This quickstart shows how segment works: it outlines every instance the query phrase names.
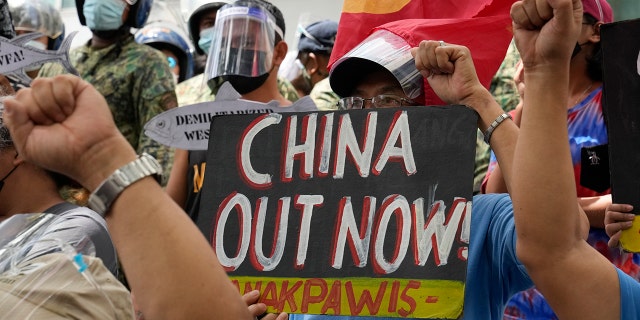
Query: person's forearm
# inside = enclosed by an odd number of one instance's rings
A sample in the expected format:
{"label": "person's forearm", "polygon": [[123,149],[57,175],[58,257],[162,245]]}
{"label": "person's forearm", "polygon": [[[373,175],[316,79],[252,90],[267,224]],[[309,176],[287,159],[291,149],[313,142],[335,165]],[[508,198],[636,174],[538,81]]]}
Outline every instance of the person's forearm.
{"label": "person's forearm", "polygon": [[[525,96],[525,106],[514,161],[517,161],[518,174],[514,178],[515,190],[512,194],[513,199],[523,208],[522,212],[516,215],[519,245],[526,245],[533,253],[535,248],[542,250],[555,249],[573,245],[579,233],[579,216],[570,213],[577,212],[576,191],[571,158],[568,147],[568,136],[566,117],[567,88],[557,84],[568,83],[569,67],[558,64],[554,67],[543,66],[533,70],[525,70],[525,83],[527,83],[527,92]],[[546,163],[553,163],[552,167]]]}
{"label": "person's forearm", "polygon": [[165,189],[167,193],[177,204],[183,208],[186,204],[187,192],[188,157],[188,150],[176,149],[174,156],[174,161],[167,185]]}
{"label": "person's forearm", "polygon": [[[490,144],[504,173],[504,179],[510,179],[513,165],[513,157],[514,149],[518,134],[518,127],[510,120],[506,119],[495,129],[491,137]],[[480,117],[478,121],[478,128],[484,133],[493,121],[504,112],[487,90],[471,97],[470,99],[462,101],[463,104],[471,106],[477,111]]]}
{"label": "person's forearm", "polygon": [[[131,287],[135,291],[138,305],[148,319],[209,319],[214,316],[218,319],[250,319],[248,311],[239,294],[220,265],[211,247],[198,229],[181,209],[150,176],[128,186],[114,202],[106,217],[109,230]],[[102,163],[93,165],[103,167],[92,176],[92,180],[82,182],[92,191],[109,175],[118,168],[134,159],[136,155],[123,138],[117,145],[98,151],[111,157],[96,155],[96,159],[102,159]]]}
{"label": "person's forearm", "polygon": [[586,214],[589,221],[589,225],[594,228],[604,228],[605,225],[604,222],[606,207],[612,203],[611,195],[604,195],[606,196],[588,197],[582,197],[578,198],[579,203],[582,208]]}
{"label": "person's forearm", "polygon": [[505,183],[500,165],[496,165],[493,170],[490,174],[488,179],[486,185],[485,193],[504,193],[509,192]]}
{"label": "person's forearm", "polygon": [[250,319],[250,315],[239,294],[218,262],[211,247],[201,233],[186,214],[176,214],[182,211],[177,204],[170,199],[152,178],[145,178],[127,188],[115,202],[107,217],[108,226],[132,290],[136,292],[136,296],[139,307],[148,319],[235,319]]}

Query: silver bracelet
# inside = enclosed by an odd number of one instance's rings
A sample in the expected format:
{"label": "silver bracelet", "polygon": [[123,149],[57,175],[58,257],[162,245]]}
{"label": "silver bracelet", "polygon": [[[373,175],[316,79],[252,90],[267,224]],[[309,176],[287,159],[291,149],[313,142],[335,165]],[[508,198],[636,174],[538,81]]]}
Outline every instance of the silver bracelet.
{"label": "silver bracelet", "polygon": [[116,170],[106,179],[102,182],[90,196],[88,202],[89,207],[99,214],[104,217],[107,212],[115,200],[125,188],[143,178],[154,174],[157,181],[162,173],[162,168],[156,159],[145,152],[135,160],[123,166]]}
{"label": "silver bracelet", "polygon": [[512,116],[511,115],[507,113],[503,113],[494,120],[487,129],[484,133],[484,141],[488,144],[490,144],[490,140],[492,135],[494,131],[502,122],[508,118],[512,120],[513,120]]}

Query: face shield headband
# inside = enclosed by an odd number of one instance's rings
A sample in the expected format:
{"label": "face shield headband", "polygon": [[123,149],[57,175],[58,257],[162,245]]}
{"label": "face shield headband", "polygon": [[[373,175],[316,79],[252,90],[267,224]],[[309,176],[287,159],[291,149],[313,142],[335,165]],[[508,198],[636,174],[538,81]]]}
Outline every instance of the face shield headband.
{"label": "face shield headband", "polygon": [[206,71],[206,81],[227,76],[238,76],[251,78],[262,77],[271,71],[276,32],[282,38],[282,31],[277,27],[271,14],[259,6],[248,3],[225,6],[218,12],[214,29],[212,33],[213,42],[207,58]]}

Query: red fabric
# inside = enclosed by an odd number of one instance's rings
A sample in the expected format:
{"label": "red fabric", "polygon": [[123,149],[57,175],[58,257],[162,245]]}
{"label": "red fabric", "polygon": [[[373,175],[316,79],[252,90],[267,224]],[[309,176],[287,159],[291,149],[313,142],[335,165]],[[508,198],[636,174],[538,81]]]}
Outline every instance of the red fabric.
{"label": "red fabric", "polygon": [[[389,22],[406,19],[441,19],[481,17],[508,14],[511,6],[515,0],[475,0],[471,1],[449,0],[410,0],[400,9],[393,11],[400,0],[345,0],[341,16],[336,40],[329,64],[330,65],[358,44],[368,36],[373,28]],[[376,13],[364,12],[369,8],[376,7],[376,12],[386,12],[384,13]],[[360,8],[359,12],[344,12],[348,10],[353,10],[354,7]],[[385,7],[390,8],[385,11]]]}
{"label": "red fabric", "polygon": [[[422,40],[442,40],[446,43],[452,43],[467,46],[470,50],[479,80],[488,89],[492,79],[504,59],[508,47],[512,37],[512,30],[511,19],[507,13],[499,16],[495,16],[461,19],[414,19],[391,22],[374,29],[385,29],[405,39],[410,46],[417,47]],[[424,79],[425,105],[439,105],[443,104]]]}

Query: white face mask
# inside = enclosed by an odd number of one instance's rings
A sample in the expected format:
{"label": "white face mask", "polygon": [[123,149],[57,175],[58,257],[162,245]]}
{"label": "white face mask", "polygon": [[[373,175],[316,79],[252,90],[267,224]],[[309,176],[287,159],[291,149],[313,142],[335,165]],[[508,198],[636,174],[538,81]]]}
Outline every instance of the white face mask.
{"label": "white face mask", "polygon": [[38,49],[42,50],[46,50],[47,48],[47,46],[43,43],[35,40],[31,40],[26,43],[26,47],[27,46]]}

